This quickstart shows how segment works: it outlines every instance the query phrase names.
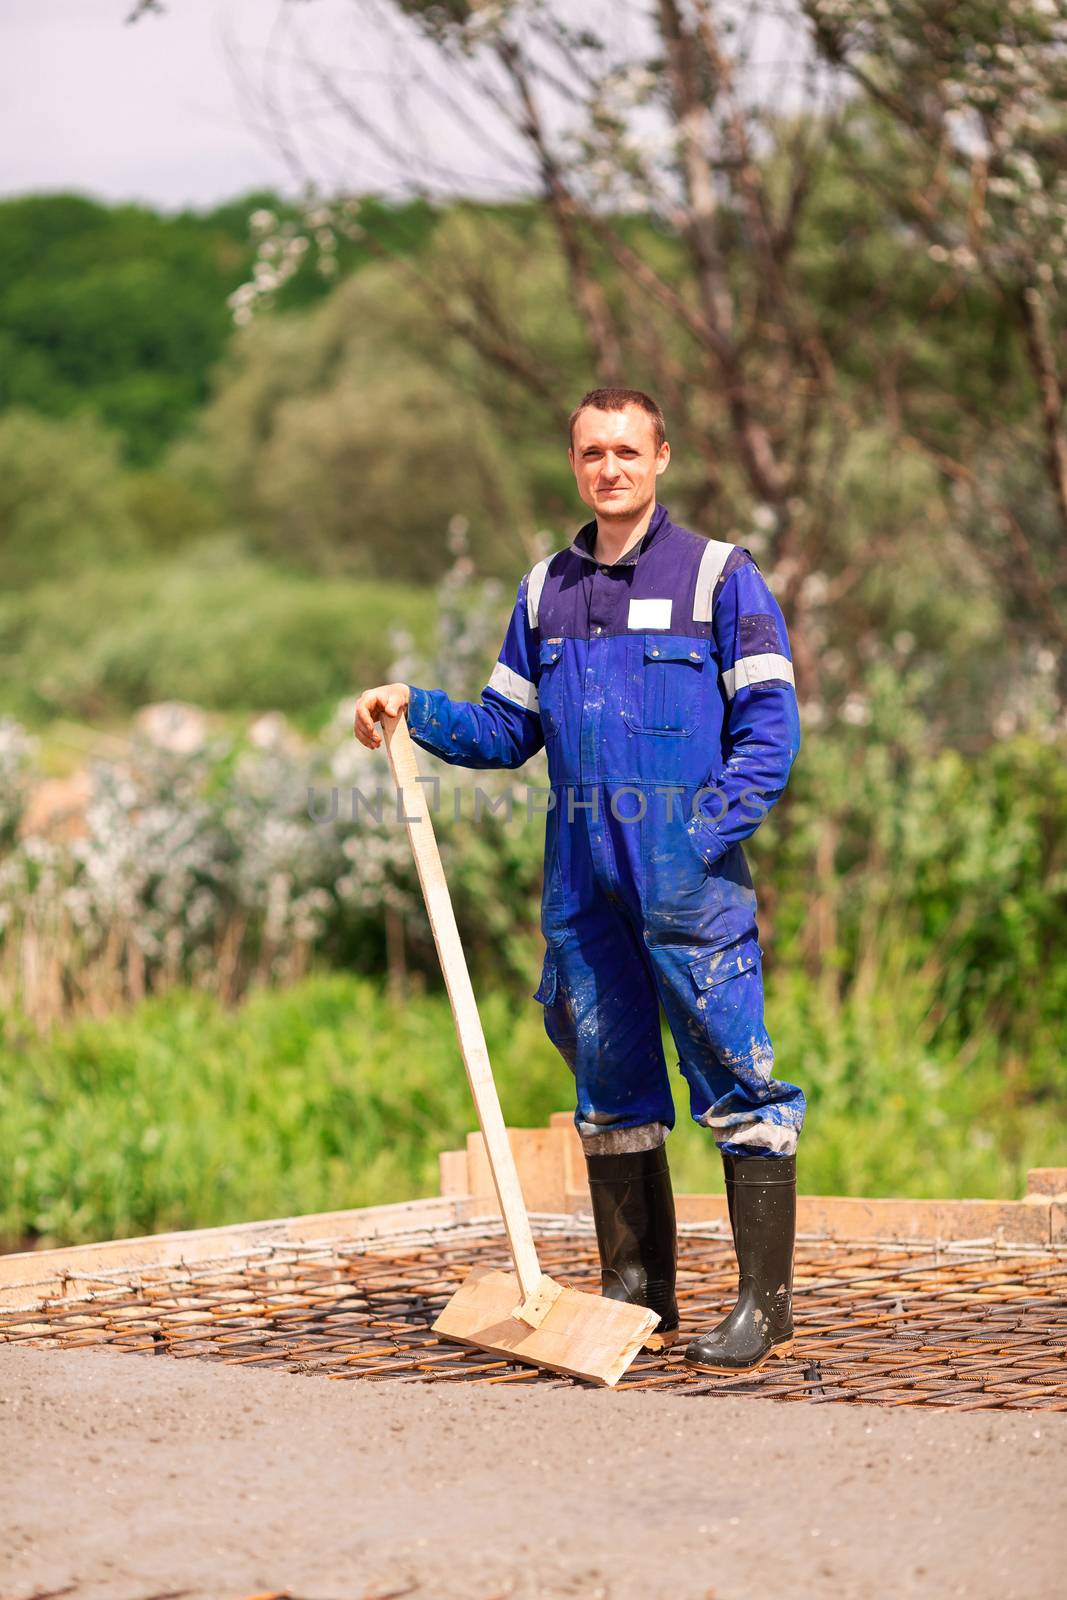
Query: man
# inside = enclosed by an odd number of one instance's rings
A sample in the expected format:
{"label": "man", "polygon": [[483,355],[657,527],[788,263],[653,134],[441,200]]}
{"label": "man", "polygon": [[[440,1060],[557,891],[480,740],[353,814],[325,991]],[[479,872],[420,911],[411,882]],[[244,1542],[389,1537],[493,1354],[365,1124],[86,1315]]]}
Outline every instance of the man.
{"label": "man", "polygon": [[754,892],[741,845],[783,791],[800,739],[790,652],[782,614],[748,551],[674,527],[655,492],[671,457],[659,406],[640,390],[600,389],[588,393],[572,415],[570,459],[580,496],[596,515],[568,548],[539,563],[522,579],[507,636],[480,705],[452,702],[444,692],[393,684],[366,691],[357,703],[355,733],[371,749],[382,742],[373,722],[406,709],[412,738],[445,761],[478,768],[519,766],[545,744],[554,803],[547,818],[542,923],[547,949],[539,990],[547,1032],[576,1075],[576,1119],[587,1162],[605,1294],[656,1309],[665,1343],[677,1333],[675,1218],[664,1140],[675,1120],[658,1014],[663,1005],[690,1091],[691,1115],[710,1129],[722,1153],[739,1274],[738,1303],[720,1325],[687,1346],[686,1362],[714,1372],[750,1371],[792,1340],[791,1295],[795,1213],[795,1149],[806,1106],[802,1090],[774,1077],[772,1047],[765,1028]]}

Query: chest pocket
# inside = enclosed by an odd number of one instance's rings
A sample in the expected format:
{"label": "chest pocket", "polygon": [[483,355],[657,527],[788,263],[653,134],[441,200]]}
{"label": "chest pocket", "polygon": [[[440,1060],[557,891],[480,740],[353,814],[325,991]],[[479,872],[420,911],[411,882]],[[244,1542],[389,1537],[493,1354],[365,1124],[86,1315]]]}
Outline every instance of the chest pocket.
{"label": "chest pocket", "polygon": [[563,639],[545,639],[540,642],[538,691],[539,707],[542,723],[546,738],[554,736],[558,733],[563,713],[563,672],[562,659],[564,644]]}
{"label": "chest pocket", "polygon": [[628,642],[627,680],[623,716],[629,728],[636,732],[682,737],[692,734],[698,724],[702,698],[708,689],[708,639],[656,634],[634,635]]}

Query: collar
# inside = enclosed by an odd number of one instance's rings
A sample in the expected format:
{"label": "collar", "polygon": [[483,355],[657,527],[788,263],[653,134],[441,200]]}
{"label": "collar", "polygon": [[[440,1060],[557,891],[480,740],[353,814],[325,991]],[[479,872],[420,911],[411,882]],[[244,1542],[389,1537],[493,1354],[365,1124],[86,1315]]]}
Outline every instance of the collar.
{"label": "collar", "polygon": [[[657,502],[648,528],[640,543],[611,565],[618,566],[633,566],[647,549],[671,528],[666,507]],[[587,561],[597,562],[594,553],[597,527],[595,519],[581,528],[569,549]]]}

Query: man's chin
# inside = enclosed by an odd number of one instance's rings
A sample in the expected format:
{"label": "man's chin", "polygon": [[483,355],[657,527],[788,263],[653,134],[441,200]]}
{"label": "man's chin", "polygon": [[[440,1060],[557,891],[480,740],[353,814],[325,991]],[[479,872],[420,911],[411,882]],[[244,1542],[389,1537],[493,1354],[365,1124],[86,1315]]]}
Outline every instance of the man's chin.
{"label": "man's chin", "polygon": [[629,519],[646,509],[648,502],[642,502],[632,497],[608,496],[597,501],[594,508],[598,517],[605,521]]}

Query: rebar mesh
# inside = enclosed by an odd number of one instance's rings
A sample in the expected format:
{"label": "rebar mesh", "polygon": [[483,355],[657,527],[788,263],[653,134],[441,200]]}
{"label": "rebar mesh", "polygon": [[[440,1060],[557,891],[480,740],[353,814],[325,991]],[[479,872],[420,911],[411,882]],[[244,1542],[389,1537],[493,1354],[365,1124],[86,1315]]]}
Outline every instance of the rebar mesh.
{"label": "rebar mesh", "polygon": [[[72,1279],[67,1294],[28,1311],[0,1311],[0,1340],[66,1348],[103,1344],[127,1351],[315,1373],[344,1381],[569,1383],[565,1378],[439,1341],[429,1326],[471,1265],[508,1265],[507,1248],[498,1224],[489,1223],[436,1230],[369,1246],[342,1242],[256,1251],[236,1260]],[[1067,1411],[1067,1252],[952,1246],[933,1247],[800,1239],[797,1249],[795,1299],[796,1340],[789,1355],[744,1378],[709,1377],[683,1366],[684,1337],[670,1352],[640,1354],[618,1388],[662,1388],[686,1395],[750,1394],[784,1401]],[[717,1229],[681,1229],[678,1284],[683,1336],[712,1327],[732,1304],[737,1272],[732,1247]],[[598,1288],[595,1242],[579,1223],[541,1219],[538,1241],[544,1271],[575,1288]]]}

